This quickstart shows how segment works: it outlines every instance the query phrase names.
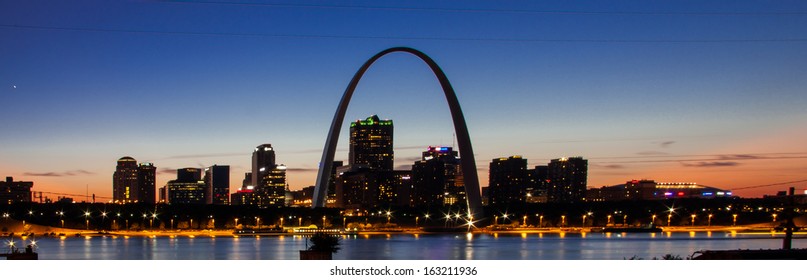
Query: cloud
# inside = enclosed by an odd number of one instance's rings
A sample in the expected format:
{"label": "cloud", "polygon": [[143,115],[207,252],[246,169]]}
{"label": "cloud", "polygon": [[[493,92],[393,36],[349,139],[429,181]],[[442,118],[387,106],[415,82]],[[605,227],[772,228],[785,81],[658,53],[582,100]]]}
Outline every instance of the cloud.
{"label": "cloud", "polygon": [[717,161],[709,162],[701,161],[703,162],[689,163],[684,163],[682,162],[681,164],[686,167],[702,167],[706,168],[713,167],[732,167],[740,165],[741,164],[737,162],[727,161]]}
{"label": "cloud", "polygon": [[203,158],[220,157],[224,157],[243,156],[251,154],[247,152],[240,152],[238,153],[221,153],[201,154],[179,155],[171,156],[161,159],[182,159]]}
{"label": "cloud", "polygon": [[24,174],[25,176],[42,177],[62,177],[71,176],[88,175],[92,175],[96,173],[84,170],[71,170],[73,171],[57,172],[25,172]]}
{"label": "cloud", "polygon": [[745,160],[760,159],[764,159],[767,157],[755,156],[757,155],[741,154],[736,154],[734,155],[719,155],[718,158],[720,160]]}
{"label": "cloud", "polygon": [[675,141],[666,141],[659,143],[659,146],[663,148],[667,148],[673,144],[677,142]]}
{"label": "cloud", "polygon": [[642,152],[635,153],[638,155],[645,156],[654,156],[669,155],[669,153],[662,152],[658,151],[644,151]]}
{"label": "cloud", "polygon": [[316,168],[288,168],[285,170],[289,171],[294,172],[316,172],[319,170]]}
{"label": "cloud", "polygon": [[177,170],[178,169],[163,167],[165,168],[161,168],[156,172],[159,174],[176,174]]}
{"label": "cloud", "polygon": [[625,167],[624,165],[616,164],[592,164],[591,166],[596,168],[609,169],[624,169]]}

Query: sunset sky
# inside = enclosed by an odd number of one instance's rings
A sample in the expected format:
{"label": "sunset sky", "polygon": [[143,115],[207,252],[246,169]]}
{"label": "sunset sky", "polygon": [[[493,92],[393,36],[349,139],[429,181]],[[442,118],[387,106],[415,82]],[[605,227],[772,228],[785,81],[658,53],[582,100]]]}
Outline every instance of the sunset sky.
{"label": "sunset sky", "polygon": [[[87,191],[105,200],[112,196],[112,177],[117,159],[126,155],[158,166],[157,186],[175,178],[175,168],[231,165],[231,189],[235,192],[249,167],[253,147],[268,142],[275,147],[278,162],[288,166],[288,182],[292,190],[313,185],[326,134],[338,102],[353,73],[372,55],[389,47],[408,46],[425,52],[442,67],[456,90],[469,127],[482,186],[486,186],[490,159],[521,154],[533,168],[557,157],[580,156],[589,159],[588,186],[616,185],[632,179],[693,182],[733,190],[736,195],[754,197],[792,187],[807,188],[807,1],[791,1],[329,1],[8,1],[0,3],[0,176],[34,182],[34,191],[83,195]],[[391,54],[377,62],[362,79],[347,114],[347,122],[376,114],[395,123],[396,166],[410,166],[428,146],[453,144],[453,128],[442,91],[426,65],[409,54]],[[345,124],[336,158],[347,160]]]}

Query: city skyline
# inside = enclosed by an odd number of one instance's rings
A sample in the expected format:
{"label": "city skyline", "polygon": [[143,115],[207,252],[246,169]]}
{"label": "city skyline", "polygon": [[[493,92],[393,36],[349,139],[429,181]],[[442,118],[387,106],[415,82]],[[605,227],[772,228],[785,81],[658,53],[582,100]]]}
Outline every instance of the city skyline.
{"label": "city skyline", "polygon": [[[6,177],[35,182],[33,191],[82,194],[86,191],[111,198],[115,161],[125,155],[157,166],[157,187],[163,187],[178,168],[203,168],[218,164],[231,166],[230,193],[241,187],[241,174],[250,170],[250,154],[255,146],[267,142],[277,149],[277,161],[287,165],[287,182],[294,191],[313,185],[329,122],[349,78],[371,55],[389,47],[408,46],[425,52],[441,66],[457,91],[474,147],[481,186],[487,186],[487,167],[492,159],[521,154],[530,169],[556,158],[581,156],[589,160],[589,187],[621,184],[628,180],[690,181],[735,191],[736,196],[755,197],[785,189],[788,185],[741,190],[746,187],[807,179],[807,155],[805,126],[807,38],[800,37],[807,20],[807,4],[799,2],[758,3],[741,1],[728,8],[715,3],[617,3],[524,3],[518,2],[366,3],[348,7],[321,1],[310,5],[237,5],[190,2],[128,3],[11,1],[0,4],[0,34],[8,42],[0,47],[0,97],[6,108],[0,112],[0,169]],[[410,166],[427,146],[453,146],[453,127],[438,85],[423,63],[405,54],[392,54],[374,66],[360,84],[346,118],[350,121],[377,114],[396,121],[395,167]],[[347,161],[347,128],[343,128],[335,160]]]}

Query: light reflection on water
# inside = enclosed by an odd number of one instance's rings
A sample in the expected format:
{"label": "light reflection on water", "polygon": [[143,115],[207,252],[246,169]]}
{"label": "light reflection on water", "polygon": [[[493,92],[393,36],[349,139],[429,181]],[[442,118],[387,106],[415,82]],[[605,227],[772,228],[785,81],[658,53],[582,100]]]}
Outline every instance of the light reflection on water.
{"label": "light reflection on water", "polygon": [[[468,259],[491,260],[592,259],[597,260],[630,258],[635,256],[648,259],[669,254],[678,255],[684,258],[699,250],[744,249],[760,249],[779,248],[782,243],[780,236],[773,238],[768,234],[750,235],[716,232],[689,232],[657,234],[653,233],[560,233],[431,234],[396,234],[343,236],[340,251],[334,255],[335,259],[463,260]],[[301,236],[271,237],[224,237],[214,238],[207,236],[192,237],[182,236],[160,237],[124,237],[105,236],[78,238],[46,238],[37,240],[40,259],[98,260],[113,259],[136,260],[142,259],[169,260],[175,259],[204,260],[299,259],[299,251],[307,247],[307,239]],[[807,239],[798,238],[793,241],[793,248],[807,248]]]}

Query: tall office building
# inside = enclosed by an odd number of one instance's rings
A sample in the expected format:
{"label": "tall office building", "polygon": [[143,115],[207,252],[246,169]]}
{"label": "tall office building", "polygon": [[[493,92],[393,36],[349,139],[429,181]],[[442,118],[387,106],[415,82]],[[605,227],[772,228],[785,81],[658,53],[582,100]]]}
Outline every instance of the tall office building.
{"label": "tall office building", "polygon": [[199,168],[183,168],[181,169],[177,169],[177,178],[176,180],[180,182],[197,182],[202,180],[202,170]]}
{"label": "tall office building", "polygon": [[258,205],[257,195],[254,190],[254,186],[252,184],[252,172],[246,172],[242,181],[242,185],[240,189],[236,192],[231,194],[230,205]]}
{"label": "tall office building", "polygon": [[586,195],[587,181],[587,161],[581,157],[573,157],[569,158],[552,159],[548,166],[547,200],[550,202],[574,202],[583,201]]}
{"label": "tall office building", "polygon": [[155,192],[156,190],[156,167],[151,163],[143,163],[138,165],[137,172],[137,184],[138,200],[145,203],[150,204],[156,204]]}
{"label": "tall office building", "polygon": [[128,156],[120,158],[117,162],[116,170],[113,174],[113,201],[116,203],[147,203],[152,204],[156,203],[156,167],[151,163],[143,163],[138,165],[136,160]]}
{"label": "tall office building", "polygon": [[440,205],[453,205],[459,203],[463,203],[465,199],[464,182],[460,166],[460,160],[457,152],[450,147],[429,147],[428,150],[423,152],[421,160],[413,164],[412,169],[412,205],[416,207]]}
{"label": "tall office building", "polygon": [[527,176],[527,160],[519,156],[512,156],[507,158],[499,158],[495,159],[490,163],[489,176],[489,204],[495,206],[500,206],[518,202],[526,202],[526,190],[528,185]]}
{"label": "tall office building", "polygon": [[166,185],[167,196],[166,194],[167,203],[172,204],[205,204],[206,200],[206,186],[205,182],[201,180],[201,169],[197,168],[183,168],[177,170],[177,179],[169,181]]}
{"label": "tall office building", "polygon": [[276,164],[275,157],[275,151],[270,144],[262,144],[255,148],[252,157],[252,184],[258,205],[262,207],[282,207],[285,203],[286,175],[286,166]]}
{"label": "tall office building", "polygon": [[350,124],[349,155],[348,165],[338,168],[339,172],[336,182],[336,204],[348,208],[361,208],[365,209],[380,207],[388,207],[397,203],[395,175],[393,171],[394,158],[393,145],[393,122],[389,120],[380,120],[376,114],[364,120],[358,120]]}
{"label": "tall office building", "polygon": [[392,120],[380,120],[377,115],[373,115],[364,120],[358,120],[350,124],[349,165],[367,165],[371,170],[388,171],[393,170],[394,159],[393,142],[393,124]]}
{"label": "tall office building", "polygon": [[263,144],[256,147],[252,155],[252,178],[251,185],[257,188],[257,187],[261,185],[261,179],[272,169],[276,166],[275,157],[275,152],[271,144]]}
{"label": "tall office building", "polygon": [[229,193],[230,167],[225,165],[214,165],[204,169],[204,181],[206,185],[206,204],[226,205],[229,204]]}
{"label": "tall office building", "polygon": [[139,200],[138,172],[138,168],[136,160],[126,155],[118,160],[115,172],[113,174],[113,199],[115,203],[132,203]]}

